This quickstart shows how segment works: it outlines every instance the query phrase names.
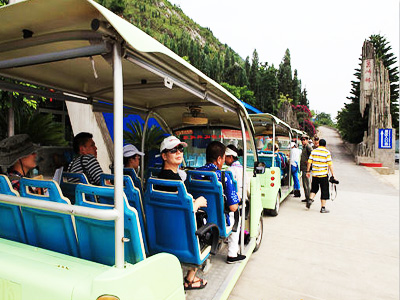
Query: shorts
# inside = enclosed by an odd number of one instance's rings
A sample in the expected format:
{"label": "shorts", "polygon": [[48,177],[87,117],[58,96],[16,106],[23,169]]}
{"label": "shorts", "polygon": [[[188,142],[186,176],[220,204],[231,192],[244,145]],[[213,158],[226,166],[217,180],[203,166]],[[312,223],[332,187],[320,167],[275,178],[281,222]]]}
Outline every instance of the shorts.
{"label": "shorts", "polygon": [[329,192],[329,185],[328,176],[323,176],[325,177],[312,177],[311,192],[312,193],[316,194],[319,190],[319,187],[321,187],[321,200],[329,200],[330,197]]}

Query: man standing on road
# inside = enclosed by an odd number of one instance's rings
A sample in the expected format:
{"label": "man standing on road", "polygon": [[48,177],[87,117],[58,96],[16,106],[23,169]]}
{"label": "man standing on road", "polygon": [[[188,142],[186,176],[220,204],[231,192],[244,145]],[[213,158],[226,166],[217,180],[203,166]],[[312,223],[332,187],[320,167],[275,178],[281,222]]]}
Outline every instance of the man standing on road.
{"label": "man standing on road", "polygon": [[302,202],[307,202],[307,198],[308,200],[310,196],[310,180],[306,175],[308,159],[312,151],[312,148],[310,144],[309,146],[308,140],[308,136],[306,135],[302,135],[301,138],[301,142],[303,147],[301,155],[300,166],[300,170],[302,173],[302,182],[304,190],[305,195],[305,199],[302,200]]}
{"label": "man standing on road", "polygon": [[325,209],[326,200],[329,200],[329,188],[328,169],[330,172],[332,177],[334,177],[332,165],[332,161],[330,151],[326,149],[326,142],[323,138],[319,142],[319,147],[313,150],[308,160],[306,177],[310,178],[310,169],[312,164],[312,183],[310,197],[307,202],[306,206],[308,209],[310,208],[314,198],[320,187],[321,189],[321,208],[320,213],[329,213],[329,210]]}

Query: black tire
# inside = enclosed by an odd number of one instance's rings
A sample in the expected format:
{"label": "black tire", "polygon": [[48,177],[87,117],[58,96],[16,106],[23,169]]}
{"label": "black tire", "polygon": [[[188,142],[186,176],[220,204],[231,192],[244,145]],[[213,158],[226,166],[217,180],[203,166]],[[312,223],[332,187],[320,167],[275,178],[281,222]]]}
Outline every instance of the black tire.
{"label": "black tire", "polygon": [[256,239],[256,245],[253,251],[254,252],[258,251],[258,250],[260,247],[262,242],[263,230],[263,215],[261,214],[258,227],[258,233]]}
{"label": "black tire", "polygon": [[277,216],[279,214],[280,206],[280,196],[279,191],[276,198],[275,208],[272,210],[270,210],[270,215],[273,216]]}

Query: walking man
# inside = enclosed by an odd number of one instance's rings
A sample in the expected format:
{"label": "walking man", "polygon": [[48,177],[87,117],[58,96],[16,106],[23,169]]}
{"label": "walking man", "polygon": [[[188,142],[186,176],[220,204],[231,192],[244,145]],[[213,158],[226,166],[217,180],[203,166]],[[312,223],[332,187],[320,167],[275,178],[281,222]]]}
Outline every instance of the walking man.
{"label": "walking man", "polygon": [[309,145],[308,136],[306,135],[302,135],[301,138],[302,147],[303,147],[301,155],[300,166],[300,170],[302,174],[301,179],[302,177],[302,183],[305,195],[305,199],[302,200],[302,202],[307,202],[307,198],[308,200],[310,196],[310,181],[309,177],[306,176],[307,166],[308,160],[310,155],[312,151],[312,148],[310,144]]}
{"label": "walking man", "polygon": [[326,149],[326,142],[324,139],[320,139],[319,143],[319,147],[313,150],[308,160],[306,177],[310,178],[310,169],[312,164],[312,183],[310,197],[307,202],[306,207],[309,209],[317,192],[321,187],[321,208],[320,213],[329,213],[329,210],[325,209],[326,200],[329,200],[329,186],[328,171],[330,171],[332,177],[334,177],[332,165],[332,161],[330,151]]}

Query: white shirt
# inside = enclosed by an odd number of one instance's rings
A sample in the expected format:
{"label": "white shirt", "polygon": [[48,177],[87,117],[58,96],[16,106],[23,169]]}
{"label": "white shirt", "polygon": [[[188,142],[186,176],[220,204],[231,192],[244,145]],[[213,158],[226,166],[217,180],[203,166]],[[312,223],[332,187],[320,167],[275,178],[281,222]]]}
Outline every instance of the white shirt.
{"label": "white shirt", "polygon": [[[228,171],[231,171],[235,180],[237,181],[238,190],[238,194],[240,198],[242,198],[243,192],[243,167],[240,163],[239,161],[234,161],[231,166],[228,167]],[[246,180],[247,190],[249,190],[250,186],[249,176],[247,176],[247,182]],[[247,194],[246,197],[247,199]]]}
{"label": "white shirt", "polygon": [[290,157],[291,165],[296,167],[300,165],[300,162],[301,150],[295,147],[292,147],[290,151]]}

